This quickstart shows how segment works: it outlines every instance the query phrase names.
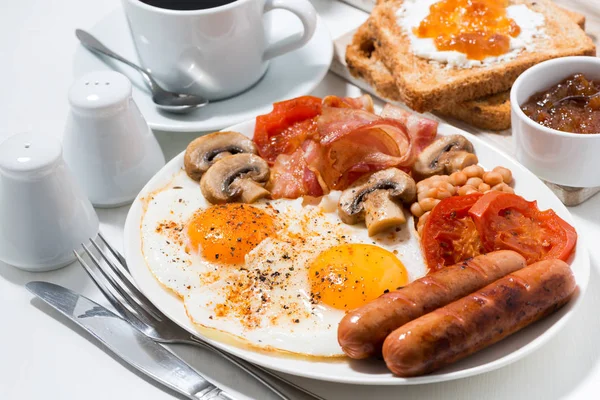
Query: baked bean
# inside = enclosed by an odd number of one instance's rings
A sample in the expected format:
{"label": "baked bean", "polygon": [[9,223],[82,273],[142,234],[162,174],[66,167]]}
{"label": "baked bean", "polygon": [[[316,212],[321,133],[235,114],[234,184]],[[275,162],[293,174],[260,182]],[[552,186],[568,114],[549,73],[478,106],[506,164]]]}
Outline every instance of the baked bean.
{"label": "baked bean", "polygon": [[479,177],[471,177],[467,180],[466,185],[474,186],[475,188],[478,187],[482,182],[483,184],[483,180]]}
{"label": "baked bean", "polygon": [[509,184],[512,182],[512,174],[510,170],[504,167],[498,166],[493,169],[494,173],[495,172],[501,173],[503,180],[504,183]]}
{"label": "baked bean", "polygon": [[432,185],[429,181],[425,180],[424,180],[417,183],[417,192],[425,191],[433,187],[435,185]]}
{"label": "baked bean", "polygon": [[435,175],[430,178],[433,178],[435,182],[436,181],[448,182],[449,180],[449,176],[447,175]]}
{"label": "baked bean", "polygon": [[489,184],[485,183],[481,183],[477,188],[478,191],[482,193],[484,193],[490,190],[491,188]]}
{"label": "baked bean", "polygon": [[461,187],[460,187],[457,192],[459,196],[463,196],[478,192],[476,188],[470,185],[465,185]]}
{"label": "baked bean", "polygon": [[424,195],[435,188],[433,187],[426,187],[426,188],[419,191],[418,189],[417,194],[417,195],[419,198],[423,197],[431,197],[429,196]]}
{"label": "baked bean", "polygon": [[453,195],[451,192],[443,188],[438,188],[435,198],[436,198],[440,200],[450,197],[454,196]]}
{"label": "baked bean", "polygon": [[495,171],[488,171],[490,172],[485,172],[483,175],[483,181],[487,184],[491,186],[494,186],[498,184],[503,183],[503,177],[499,172]]}
{"label": "baked bean", "polygon": [[481,166],[477,165],[472,165],[463,169],[462,171],[467,177],[468,178],[477,177],[481,178],[484,174],[484,170]]}
{"label": "baked bean", "polygon": [[418,202],[416,202],[412,204],[410,208],[411,213],[416,217],[419,218],[424,214],[424,210],[421,207]]}
{"label": "baked bean", "polygon": [[451,174],[450,177],[449,183],[456,186],[461,186],[465,184],[468,178],[466,174],[462,171],[458,171]]}
{"label": "baked bean", "polygon": [[499,184],[498,184],[491,187],[491,191],[503,191],[503,188],[505,184],[503,183]]}
{"label": "baked bean", "polygon": [[438,194],[438,193],[440,189],[436,187],[432,188],[429,188],[428,190],[420,192],[417,197],[419,202],[420,201],[427,198],[437,198]]}
{"label": "baked bean", "polygon": [[456,187],[452,184],[449,182],[443,182],[445,183],[440,183],[438,187],[439,187],[439,189],[448,191],[451,195],[455,195],[456,193]]}
{"label": "baked bean", "polygon": [[428,218],[430,214],[430,211],[429,211],[425,213],[418,219],[417,226],[417,232],[422,235],[422,231]]}
{"label": "baked bean", "polygon": [[428,185],[431,186],[435,186],[440,180],[439,176],[438,175],[434,175],[420,182],[424,182]]}
{"label": "baked bean", "polygon": [[419,202],[420,207],[426,212],[426,211],[430,211],[442,200],[431,198],[427,198],[420,201]]}
{"label": "baked bean", "polygon": [[443,183],[449,182],[449,176],[447,175],[435,175],[431,177],[430,177],[425,180],[420,182],[426,182],[426,184],[432,187],[435,187]]}
{"label": "baked bean", "polygon": [[504,192],[509,193],[514,193],[514,189],[506,184],[507,183],[501,183],[497,185],[496,185],[491,188],[491,190]]}

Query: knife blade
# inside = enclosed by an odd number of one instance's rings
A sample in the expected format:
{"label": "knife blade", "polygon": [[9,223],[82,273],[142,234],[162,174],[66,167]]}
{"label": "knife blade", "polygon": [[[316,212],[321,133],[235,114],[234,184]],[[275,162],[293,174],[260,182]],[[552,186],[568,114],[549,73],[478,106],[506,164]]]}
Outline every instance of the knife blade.
{"label": "knife blade", "polygon": [[221,399],[234,399],[208,381],[184,361],[140,332],[126,321],[109,310],[87,298],[61,286],[47,282],[35,281],[26,284],[26,288],[32,293],[77,324],[91,334],[108,348],[117,356],[141,372],[173,390],[191,399],[198,400]]}

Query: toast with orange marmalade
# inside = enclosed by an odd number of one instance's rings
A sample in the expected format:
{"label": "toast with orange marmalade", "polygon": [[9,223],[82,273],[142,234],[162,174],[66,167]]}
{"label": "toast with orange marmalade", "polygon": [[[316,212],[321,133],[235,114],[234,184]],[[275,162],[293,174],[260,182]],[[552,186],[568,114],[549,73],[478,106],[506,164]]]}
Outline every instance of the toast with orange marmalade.
{"label": "toast with orange marmalade", "polygon": [[[395,101],[402,101],[395,81],[390,72],[380,59],[375,43],[375,39],[369,28],[368,20],[356,30],[351,43],[347,47],[345,56],[348,69],[353,76],[364,80],[375,89],[380,96]],[[434,111],[438,114],[461,120],[479,128],[491,130],[502,130],[510,128],[510,112],[509,91],[504,91],[496,94],[462,102],[447,104]],[[585,26],[585,16],[573,11],[562,9],[582,30]]]}
{"label": "toast with orange marmalade", "polygon": [[[596,50],[592,41],[570,16],[549,0],[482,0],[475,2],[464,0],[391,0],[382,2],[375,7],[368,21],[368,28],[373,36],[378,58],[394,78],[399,98],[415,111],[446,110],[452,104],[459,104],[491,95],[500,96],[501,92],[509,90],[517,76],[531,66],[548,59],[574,55],[595,55]],[[482,4],[488,8],[478,15],[476,11],[466,8]],[[474,36],[471,31],[461,32],[464,26],[476,26],[480,31]],[[478,20],[469,21],[461,20],[465,16],[479,15]]]}

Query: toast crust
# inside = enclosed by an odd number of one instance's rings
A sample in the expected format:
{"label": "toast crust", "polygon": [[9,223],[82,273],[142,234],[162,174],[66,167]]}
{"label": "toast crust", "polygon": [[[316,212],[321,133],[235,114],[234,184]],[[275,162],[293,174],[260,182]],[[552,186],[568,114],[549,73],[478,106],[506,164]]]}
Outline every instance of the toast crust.
{"label": "toast crust", "polygon": [[460,120],[468,123],[478,128],[489,130],[498,131],[509,129],[511,124],[510,91],[509,90],[493,95],[484,97],[479,99],[467,101],[459,103],[450,104],[434,111],[438,114]]}
{"label": "toast crust", "polygon": [[572,20],[583,30],[585,30],[585,25],[586,19],[585,15],[581,14],[577,12],[560,7],[558,8],[561,8],[564,13]]}
{"label": "toast crust", "polygon": [[394,79],[390,72],[380,59],[374,43],[374,39],[370,31],[368,23],[363,23],[357,30],[354,35],[351,43],[347,46],[345,55],[346,63],[350,73],[355,77],[364,80],[375,89],[378,94],[388,99],[396,101],[401,101],[398,88]]}
{"label": "toast crust", "polygon": [[540,40],[534,51],[523,51],[513,60],[488,66],[463,69],[446,68],[442,65],[430,62],[413,54],[410,47],[410,41],[396,21],[396,11],[404,0],[390,0],[377,5],[368,21],[369,28],[376,39],[375,44],[381,61],[391,71],[399,90],[400,98],[411,108],[419,112],[431,111],[447,104],[460,102],[478,98],[508,90],[514,81],[523,71],[536,64],[549,59],[575,55],[595,55],[596,50],[592,41],[567,14],[549,0],[511,0],[511,4],[524,4],[531,9],[544,15],[546,38]]}

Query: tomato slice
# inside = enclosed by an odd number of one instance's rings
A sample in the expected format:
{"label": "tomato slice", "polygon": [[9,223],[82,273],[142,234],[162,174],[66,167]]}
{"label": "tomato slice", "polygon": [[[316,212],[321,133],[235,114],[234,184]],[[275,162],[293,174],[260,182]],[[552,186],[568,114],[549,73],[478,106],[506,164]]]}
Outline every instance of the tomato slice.
{"label": "tomato slice", "polygon": [[484,253],[479,233],[473,221],[469,215],[469,209],[481,198],[482,194],[475,193],[470,195],[450,197],[442,200],[432,210],[423,228],[421,244],[427,264],[431,272],[438,270],[446,266],[453,265],[466,259]]}
{"label": "tomato slice", "polygon": [[268,114],[258,116],[256,119],[255,129],[253,139],[259,151],[259,155],[272,164],[280,153],[291,154],[303,143],[305,139],[316,132],[316,122],[312,119],[321,114],[322,106],[322,101],[320,98],[311,96],[303,96],[297,98],[285,101],[274,103],[272,112]]}
{"label": "tomato slice", "polygon": [[539,211],[536,201],[530,202],[515,194],[491,191],[485,194],[474,204],[469,213],[481,235],[483,245],[486,251],[491,251],[503,249],[516,251],[525,257],[528,264],[547,259],[560,259],[566,261],[573,252],[577,239],[577,234],[574,228],[559,217],[553,210]]}

